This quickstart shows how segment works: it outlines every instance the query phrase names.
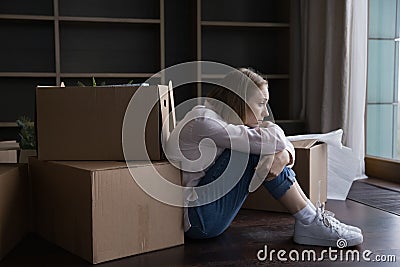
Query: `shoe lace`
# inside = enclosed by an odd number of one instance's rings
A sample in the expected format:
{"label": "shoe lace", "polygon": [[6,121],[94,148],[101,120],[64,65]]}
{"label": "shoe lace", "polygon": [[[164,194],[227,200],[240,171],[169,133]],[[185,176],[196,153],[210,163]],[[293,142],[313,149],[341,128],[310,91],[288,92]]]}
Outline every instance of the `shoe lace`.
{"label": "shoe lace", "polygon": [[325,203],[323,202],[318,201],[316,204],[316,206],[319,210],[320,208],[321,213],[325,214],[323,215],[329,217],[333,218],[335,219],[333,220],[337,220],[337,219],[333,217],[335,217],[335,213],[334,213],[331,211],[325,209]]}
{"label": "shoe lace", "polygon": [[317,211],[319,215],[320,220],[322,221],[325,226],[333,229],[339,232],[340,226],[338,222],[334,217],[334,213],[331,212],[327,210],[325,210],[325,203],[318,202],[317,207]]}
{"label": "shoe lace", "polygon": [[324,225],[337,231],[339,231],[340,227],[340,223],[335,217],[334,219],[335,214],[334,213],[330,211],[325,209],[325,202],[321,202],[321,196],[320,192],[321,192],[320,188],[321,186],[320,185],[321,181],[319,181],[318,186],[318,200],[316,204],[317,210],[319,214],[320,218],[324,224]]}

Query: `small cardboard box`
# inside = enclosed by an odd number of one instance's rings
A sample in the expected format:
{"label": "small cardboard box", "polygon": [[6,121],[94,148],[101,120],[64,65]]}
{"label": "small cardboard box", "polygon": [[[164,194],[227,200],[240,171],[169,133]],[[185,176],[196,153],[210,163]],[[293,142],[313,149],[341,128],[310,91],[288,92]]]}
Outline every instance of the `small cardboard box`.
{"label": "small cardboard box", "polygon": [[[168,205],[160,202],[147,195],[137,184],[130,174],[125,162],[110,161],[106,162],[96,161],[41,161],[35,158],[29,158],[30,170],[32,182],[34,217],[33,222],[34,231],[42,237],[54,243],[94,264],[120,258],[179,245],[184,244],[183,217],[182,208]],[[165,178],[171,182],[180,185],[181,181],[180,171],[167,162],[162,161],[153,164],[156,170]],[[150,180],[155,179],[150,174],[151,163],[135,162],[128,166],[136,169]]]}
{"label": "small cardboard box", "polygon": [[[160,90],[168,92],[168,86],[160,85],[156,86],[109,86],[65,87],[39,86],[36,90],[36,119],[38,151],[38,159],[43,160],[124,160],[122,144],[122,130],[124,117],[129,103],[132,97],[136,92],[141,91],[140,105],[136,107],[139,111],[132,117],[141,118],[147,115],[140,112],[160,100]],[[162,160],[161,137],[161,124],[160,105],[155,105],[147,118],[146,131],[143,131],[143,127],[130,127],[129,135],[132,136],[130,156],[127,160],[148,160],[140,148],[144,139],[150,160]]]}
{"label": "small cardboard box", "polygon": [[17,152],[19,149],[19,145],[16,141],[12,140],[13,141],[0,141],[0,163],[17,163]]}
{"label": "small cardboard box", "polygon": [[17,150],[0,150],[0,163],[17,163]]}
{"label": "small cardboard box", "polygon": [[[319,186],[320,188],[320,197],[322,202],[327,201],[327,145],[316,140],[304,140],[292,142],[295,148],[296,160],[293,169],[296,174],[296,179],[306,195],[314,203],[318,202],[319,194]],[[242,208],[270,211],[283,212],[287,212],[287,209],[281,205],[278,201],[274,199],[262,184],[255,192],[249,194]]]}
{"label": "small cardboard box", "polygon": [[28,172],[26,164],[0,164],[0,260],[12,249],[16,246],[27,233],[29,225],[29,212],[28,201],[29,197],[28,184]]}

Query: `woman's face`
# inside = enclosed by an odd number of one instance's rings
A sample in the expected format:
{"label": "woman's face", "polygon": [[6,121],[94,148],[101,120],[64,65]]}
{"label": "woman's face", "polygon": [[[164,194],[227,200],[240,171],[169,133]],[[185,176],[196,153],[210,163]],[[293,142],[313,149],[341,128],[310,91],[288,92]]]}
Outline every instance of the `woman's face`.
{"label": "woman's face", "polygon": [[264,117],[269,116],[269,114],[267,108],[267,104],[269,100],[269,97],[268,84],[263,84],[260,88],[260,90],[256,90],[252,95],[251,94],[247,101],[248,107],[246,107],[246,117],[244,123],[246,125],[250,127],[255,127],[259,125],[263,121]]}

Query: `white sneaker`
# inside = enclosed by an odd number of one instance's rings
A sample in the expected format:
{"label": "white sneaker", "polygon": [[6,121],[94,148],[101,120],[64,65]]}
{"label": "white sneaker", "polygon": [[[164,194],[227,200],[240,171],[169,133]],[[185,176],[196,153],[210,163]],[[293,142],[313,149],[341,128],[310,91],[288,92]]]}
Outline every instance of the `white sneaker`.
{"label": "white sneaker", "polygon": [[327,210],[325,210],[325,203],[322,203],[318,202],[316,206],[318,210],[319,208],[321,213],[325,213],[325,215],[331,217],[331,221],[332,220],[339,224],[344,228],[348,229],[348,230],[356,232],[362,234],[362,230],[359,228],[355,226],[345,224],[341,222],[337,219],[334,216],[336,215],[332,212]]}
{"label": "white sneaker", "polygon": [[361,233],[347,229],[345,224],[342,223],[338,220],[332,217],[327,215],[322,209],[317,209],[317,214],[313,222],[307,225],[303,224],[297,219],[295,223],[294,236],[294,242],[300,244],[309,245],[326,246],[337,247],[341,248],[349,246],[353,246],[363,243],[363,236]]}

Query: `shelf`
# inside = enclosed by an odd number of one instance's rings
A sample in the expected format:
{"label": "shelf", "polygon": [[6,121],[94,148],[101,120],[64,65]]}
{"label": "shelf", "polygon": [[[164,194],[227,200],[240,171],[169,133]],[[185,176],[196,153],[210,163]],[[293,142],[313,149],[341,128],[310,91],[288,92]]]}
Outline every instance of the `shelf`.
{"label": "shelf", "polygon": [[0,122],[0,128],[17,128],[18,126],[16,122]]}
{"label": "shelf", "polygon": [[45,15],[52,16],[54,11],[53,6],[54,0],[33,0],[35,1],[29,0],[1,0],[0,8],[2,14],[10,14],[33,15]]}
{"label": "shelf", "polygon": [[305,123],[305,121],[303,120],[277,120],[274,122],[278,124],[279,123]]}
{"label": "shelf", "polygon": [[54,20],[54,16],[35,15],[25,15],[7,14],[0,14],[0,19],[9,20],[31,20],[48,21],[52,21]]}
{"label": "shelf", "polygon": [[[250,67],[262,73],[261,76],[268,79],[269,83],[271,104],[277,119],[283,119],[290,118],[290,53],[291,25],[290,21],[291,7],[291,0],[252,0],[250,5],[247,0],[218,0],[197,0],[197,60],[218,62],[233,67]],[[203,79],[208,79],[209,83],[197,84],[197,96],[206,96],[213,88],[213,79],[222,79],[225,75],[213,74],[201,74]]]}
{"label": "shelf", "polygon": [[97,23],[95,22],[106,23],[126,23],[145,24],[158,24],[162,21],[159,19],[144,19],[124,18],[118,18],[98,17],[80,17],[64,16],[60,16],[59,19],[60,21],[81,22],[92,22]]}
{"label": "shelf", "polygon": [[0,77],[56,77],[56,73],[42,72],[0,72]]}
{"label": "shelf", "polygon": [[[160,77],[160,75],[159,74],[149,73],[61,73],[60,75],[61,77],[70,78],[78,78],[82,77],[89,78],[95,77],[110,78],[141,78]],[[0,77],[40,77],[56,77],[56,73],[52,73],[44,72],[43,73],[37,72],[0,72]]]}
{"label": "shelf", "polygon": [[[262,74],[260,75],[264,78],[271,79],[288,79],[290,78],[289,74]],[[208,79],[220,79],[224,78],[225,75],[215,74],[203,74],[202,77]]]}
{"label": "shelf", "polygon": [[[290,79],[268,79],[270,99],[269,103],[273,113],[275,119],[281,122],[285,122],[287,118],[290,118],[289,108],[290,102],[290,94],[289,90],[290,84]],[[210,83],[205,82],[200,84],[201,89],[198,93],[198,96],[204,97],[208,95],[211,91],[211,90],[215,88],[215,83],[214,85],[211,80]],[[290,123],[293,121],[289,121]]]}
{"label": "shelf", "polygon": [[201,33],[201,56],[200,60],[214,61],[234,67],[251,67],[260,72],[268,74],[275,75],[267,78],[275,79],[286,78],[288,76],[275,76],[276,74],[289,74],[290,68],[289,61],[290,49],[289,45],[290,33],[290,28],[260,27],[253,27],[249,28],[241,27],[231,28],[214,27],[210,28],[202,28]]}
{"label": "shelf", "polygon": [[287,23],[282,23],[262,22],[242,22],[224,21],[202,21],[201,24],[203,26],[211,26],[230,27],[284,27],[289,28],[291,24]]}
{"label": "shelf", "polygon": [[0,86],[3,97],[0,97],[0,122],[14,122],[19,116],[26,115],[32,118],[35,116],[35,89],[37,85],[60,85],[62,81],[67,85],[75,85],[79,82],[86,84],[92,84],[92,77],[96,78],[97,84],[104,83],[108,84],[141,83],[147,81],[159,84],[163,77],[154,74],[165,68],[165,29],[164,0],[115,0],[111,1],[87,0],[0,0],[0,36],[4,36],[0,44],[1,57],[0,72]]}
{"label": "shelf", "polygon": [[262,78],[267,78],[268,80],[273,79],[290,79],[290,75],[288,74],[264,74],[260,76],[264,77]]}
{"label": "shelf", "polygon": [[67,73],[157,73],[162,68],[161,57],[160,28],[160,24],[122,24],[110,23],[99,25],[95,23],[81,24],[83,23],[72,21],[60,21],[60,73]]}
{"label": "shelf", "polygon": [[276,120],[275,123],[281,127],[284,131],[287,136],[297,135],[302,134],[306,134],[306,122],[303,120]]}
{"label": "shelf", "polygon": [[274,115],[274,118],[281,121],[290,118],[290,90],[290,79],[268,79],[268,83],[270,98],[269,103]]}
{"label": "shelf", "polygon": [[244,0],[201,0],[200,6],[201,10],[201,21],[214,21],[257,22],[289,23],[290,19],[290,0],[250,0],[252,1]]}
{"label": "shelf", "polygon": [[5,97],[0,97],[0,122],[14,122],[21,116],[27,116],[33,119],[35,116],[35,89],[37,85],[50,86],[56,84],[56,79],[51,77],[50,78],[38,77],[1,77],[0,80],[1,95]]}
{"label": "shelf", "polygon": [[154,74],[154,77],[158,77],[161,75],[156,75],[153,73],[61,73],[60,75],[61,77],[70,78],[90,78],[94,77],[109,78],[148,78],[153,76]]}
{"label": "shelf", "polygon": [[0,72],[13,73],[17,72],[34,73],[52,73],[56,71],[55,66],[54,50],[55,46],[54,41],[54,21],[35,21],[5,20],[1,21],[0,34],[3,38],[0,44],[1,57]]}
{"label": "shelf", "polygon": [[88,0],[83,1],[81,0],[58,0],[59,4],[59,16],[86,17],[99,17],[122,18],[152,19],[156,19],[160,18],[160,9],[164,11],[160,4],[160,0],[114,0],[110,1]]}

